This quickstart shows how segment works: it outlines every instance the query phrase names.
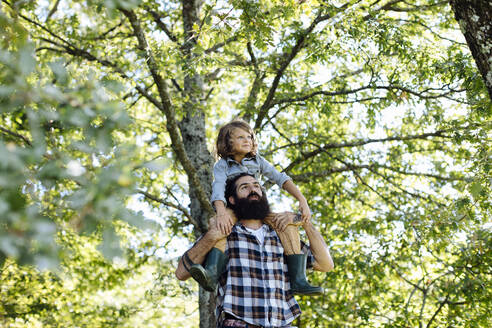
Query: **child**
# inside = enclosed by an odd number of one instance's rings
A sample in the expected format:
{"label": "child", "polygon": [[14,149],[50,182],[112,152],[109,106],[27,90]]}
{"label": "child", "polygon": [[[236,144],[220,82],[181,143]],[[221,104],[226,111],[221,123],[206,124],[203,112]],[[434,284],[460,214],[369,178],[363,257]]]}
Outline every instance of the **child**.
{"label": "child", "polygon": [[[229,235],[236,220],[232,210],[226,208],[226,200],[224,195],[227,178],[244,172],[253,175],[258,179],[260,174],[264,175],[275,182],[298,200],[302,221],[308,221],[311,215],[306,199],[288,176],[284,173],[280,173],[269,163],[257,153],[257,144],[254,132],[246,122],[241,120],[233,120],[220,129],[216,144],[218,154],[221,158],[214,166],[214,178],[211,201],[215,207],[217,214],[216,218],[217,226],[224,235]],[[299,234],[297,228],[303,222],[296,222],[287,226],[284,232],[276,231],[282,243],[287,260],[289,272],[297,272],[296,278],[291,276],[291,287],[293,292],[297,294],[318,294],[322,292],[322,288],[309,285],[305,276],[305,261],[301,253]],[[214,291],[219,277],[227,261],[225,254],[226,238],[216,244],[214,248],[208,253],[204,266],[198,265],[192,265],[190,269],[191,276],[200,283],[205,290]],[[271,225],[271,215],[265,221]]]}

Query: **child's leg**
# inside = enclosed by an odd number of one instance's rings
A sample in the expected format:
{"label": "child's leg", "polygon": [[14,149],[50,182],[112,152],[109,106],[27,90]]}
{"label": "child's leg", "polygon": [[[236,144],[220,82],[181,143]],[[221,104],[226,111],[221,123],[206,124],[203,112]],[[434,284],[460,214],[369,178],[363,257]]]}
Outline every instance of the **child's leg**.
{"label": "child's leg", "polygon": [[[213,292],[215,290],[219,277],[226,268],[227,260],[225,253],[226,244],[227,238],[225,237],[217,242],[207,255],[207,256],[203,265],[197,264],[192,265],[190,269],[190,274],[205,290]],[[211,218],[210,223],[211,229],[213,229],[216,223],[215,218]],[[231,210],[231,215],[234,219],[234,224],[237,220]]]}
{"label": "child's leg", "polygon": [[[279,231],[275,229],[275,230],[281,241],[284,251],[285,255],[301,254],[300,237],[298,227],[302,225],[302,222],[293,223],[289,224],[283,232]],[[272,223],[271,219],[274,215],[270,215],[265,219],[265,223],[273,227],[274,227],[273,223]]]}
{"label": "child's leg", "polygon": [[[306,265],[307,255],[301,252],[299,231],[298,227],[302,225],[302,222],[296,222],[287,225],[286,229],[282,232],[275,229],[275,230],[281,241],[284,251],[288,268],[291,285],[291,289],[294,294],[314,295],[323,293],[323,289],[320,287],[316,287],[309,284],[306,277]],[[266,223],[273,227],[271,219],[274,216],[270,215],[265,220]]]}

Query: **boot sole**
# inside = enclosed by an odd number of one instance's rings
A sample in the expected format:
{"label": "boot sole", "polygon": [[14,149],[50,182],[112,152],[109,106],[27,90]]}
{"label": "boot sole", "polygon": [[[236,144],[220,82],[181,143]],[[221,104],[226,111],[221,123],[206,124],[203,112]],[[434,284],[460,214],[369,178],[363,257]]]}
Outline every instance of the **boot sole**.
{"label": "boot sole", "polygon": [[323,293],[323,289],[319,290],[307,291],[296,290],[292,290],[292,293],[296,295],[305,295],[309,296],[322,295]]}
{"label": "boot sole", "polygon": [[208,276],[207,272],[203,267],[199,266],[192,266],[189,271],[190,275],[206,290],[210,292],[214,292],[216,287],[216,284],[212,282],[210,278]]}

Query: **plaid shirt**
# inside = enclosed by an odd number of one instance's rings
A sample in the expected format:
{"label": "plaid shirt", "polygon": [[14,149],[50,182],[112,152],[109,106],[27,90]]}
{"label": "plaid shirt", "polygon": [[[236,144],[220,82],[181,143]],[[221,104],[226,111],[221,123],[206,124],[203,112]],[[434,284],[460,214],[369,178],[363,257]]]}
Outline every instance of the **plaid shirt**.
{"label": "plaid shirt", "polygon": [[[223,314],[226,312],[248,323],[265,327],[280,327],[287,326],[302,313],[299,306],[290,290],[287,265],[284,256],[284,250],[277,234],[271,227],[265,224],[262,228],[266,231],[264,244],[260,245],[256,237],[240,224],[236,224],[227,239],[226,254],[229,258],[226,272],[219,278],[216,313],[218,328],[224,319]],[[308,246],[302,243],[302,251],[308,254],[307,266],[311,268],[314,258]]]}

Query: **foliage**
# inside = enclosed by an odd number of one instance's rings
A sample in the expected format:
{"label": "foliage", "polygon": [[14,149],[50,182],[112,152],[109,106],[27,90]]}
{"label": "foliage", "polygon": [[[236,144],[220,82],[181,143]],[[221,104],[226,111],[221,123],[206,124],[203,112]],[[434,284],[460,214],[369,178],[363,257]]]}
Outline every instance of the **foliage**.
{"label": "foliage", "polygon": [[[399,1],[204,1],[78,1],[28,2],[3,0],[0,15],[2,49],[0,53],[0,156],[0,262],[6,261],[2,273],[2,321],[11,326],[71,325],[79,319],[92,326],[151,326],[181,317],[184,325],[197,322],[184,316],[184,299],[197,293],[172,279],[173,266],[156,260],[155,250],[169,248],[172,242],[200,235],[207,228],[213,143],[218,126],[237,115],[250,121],[259,135],[261,153],[291,176],[309,200],[314,222],[329,242],[336,268],[329,274],[314,274],[311,278],[328,289],[324,296],[300,299],[304,314],[298,321],[299,327],[490,327],[490,272],[491,162],[490,137],[492,104],[448,5],[439,0]],[[140,209],[152,214],[163,228],[156,234],[130,226],[146,223]],[[273,186],[268,193],[277,210],[285,210],[290,201]],[[200,293],[200,327],[211,327],[205,295]],[[24,263],[53,268],[57,260],[62,271],[42,272]],[[106,300],[117,298],[123,301],[117,307]],[[110,261],[118,249],[121,263]],[[22,303],[12,301],[23,292]]]}
{"label": "foliage", "polygon": [[[0,274],[2,285],[0,292],[0,326],[5,327],[132,327],[145,325],[145,327],[175,327],[175,322],[181,327],[192,327],[198,316],[197,311],[185,304],[185,300],[173,298],[176,293],[182,293],[191,287],[186,284],[179,284],[171,273],[172,263],[138,253],[134,250],[127,248],[130,244],[122,245],[126,252],[126,261],[120,260],[112,263],[104,258],[96,248],[100,240],[94,235],[90,237],[81,237],[63,230],[58,237],[65,254],[59,270],[55,272],[42,272],[31,266],[19,266],[10,259],[6,262]],[[128,229],[118,229],[124,238],[135,238],[136,234]],[[188,314],[188,318],[178,319],[171,322],[169,318],[184,314]],[[137,245],[140,250],[146,249],[145,245]]]}

